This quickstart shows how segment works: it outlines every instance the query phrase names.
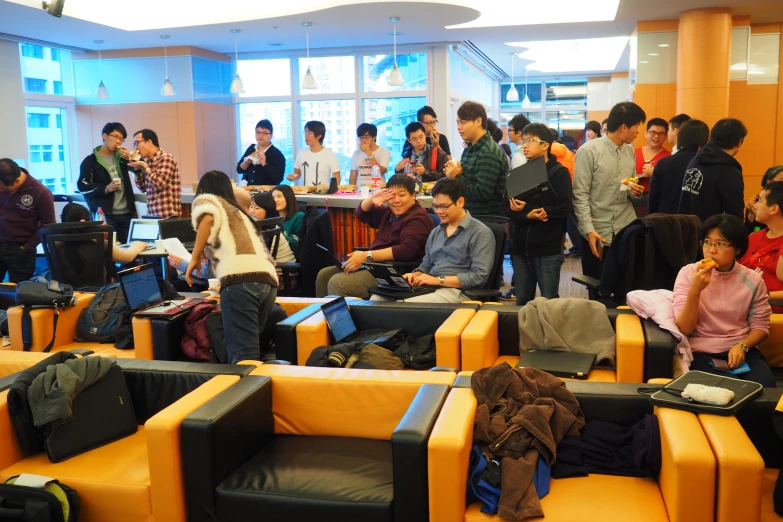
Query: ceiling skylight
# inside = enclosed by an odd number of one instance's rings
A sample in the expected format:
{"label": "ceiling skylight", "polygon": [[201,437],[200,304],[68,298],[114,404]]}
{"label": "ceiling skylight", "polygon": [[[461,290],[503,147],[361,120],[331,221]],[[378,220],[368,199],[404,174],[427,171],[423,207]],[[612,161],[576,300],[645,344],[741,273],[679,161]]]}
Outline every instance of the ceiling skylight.
{"label": "ceiling skylight", "polygon": [[518,55],[520,59],[529,61],[528,70],[545,73],[599,71],[610,71],[614,70],[629,41],[629,37],[608,37],[590,39],[523,42],[509,42],[505,45],[524,49]]}

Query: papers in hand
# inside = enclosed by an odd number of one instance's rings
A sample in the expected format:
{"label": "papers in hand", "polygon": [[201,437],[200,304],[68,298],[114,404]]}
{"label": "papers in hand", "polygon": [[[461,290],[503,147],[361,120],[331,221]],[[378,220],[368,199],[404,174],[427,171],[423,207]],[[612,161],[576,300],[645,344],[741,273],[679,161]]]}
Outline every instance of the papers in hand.
{"label": "papers in hand", "polygon": [[190,252],[187,251],[187,250],[178,238],[170,238],[162,240],[165,249],[168,253],[181,258],[189,263],[192,257]]}

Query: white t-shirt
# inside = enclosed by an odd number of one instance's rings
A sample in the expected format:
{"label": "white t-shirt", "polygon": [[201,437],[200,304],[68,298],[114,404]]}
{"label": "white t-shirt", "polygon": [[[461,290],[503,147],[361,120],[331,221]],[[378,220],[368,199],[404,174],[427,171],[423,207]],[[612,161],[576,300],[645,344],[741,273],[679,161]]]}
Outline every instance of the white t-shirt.
{"label": "white t-shirt", "polygon": [[[367,156],[362,150],[358,149],[353,153],[351,160],[351,170],[357,170],[357,187],[364,185],[370,185],[371,181],[372,165],[369,161]],[[388,170],[391,159],[391,151],[385,148],[380,146],[373,152],[373,156],[380,166],[384,166]]]}
{"label": "white t-shirt", "polygon": [[525,164],[527,160],[524,154],[522,145],[518,145],[511,158],[511,168],[513,169]]}
{"label": "white t-shirt", "polygon": [[310,186],[317,182],[317,184],[329,185],[332,173],[341,171],[339,161],[336,155],[331,149],[325,148],[316,153],[311,151],[309,146],[300,150],[297,155],[295,163],[295,168],[300,170],[301,174],[300,178],[302,185]]}

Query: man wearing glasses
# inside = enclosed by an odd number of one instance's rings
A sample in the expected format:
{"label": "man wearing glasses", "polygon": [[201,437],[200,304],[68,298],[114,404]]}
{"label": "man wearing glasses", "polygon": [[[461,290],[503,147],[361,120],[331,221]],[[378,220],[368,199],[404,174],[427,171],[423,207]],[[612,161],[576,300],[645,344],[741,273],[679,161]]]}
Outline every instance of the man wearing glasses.
{"label": "man wearing glasses", "polygon": [[147,205],[149,214],[163,219],[181,216],[181,187],[178,166],[172,155],[160,148],[157,134],[149,129],[144,129],[134,133],[134,146],[145,161],[130,161],[129,166],[135,170],[136,183],[139,189],[147,194]]}
{"label": "man wearing glasses", "polygon": [[103,144],[95,147],[92,154],[86,157],[81,164],[77,188],[83,195],[92,213],[97,212],[98,208],[102,209],[108,225],[112,226],[120,243],[126,243],[131,219],[135,216],[135,200],[128,170],[130,152],[121,146],[127,137],[126,129],[120,122],[106,123],[102,131]]}
{"label": "man wearing glasses", "polygon": [[668,123],[664,120],[660,118],[653,118],[647,124],[647,129],[646,136],[647,145],[635,149],[636,171],[640,184],[648,191],[651,177],[655,166],[659,160],[665,157],[670,156],[670,152],[663,147],[663,143],[667,136],[669,128]]}
{"label": "man wearing glasses", "polygon": [[[423,125],[426,135],[426,143],[434,148],[440,148],[447,156],[451,160],[451,153],[448,140],[445,135],[439,133],[436,127],[438,123],[436,114],[432,107],[425,106],[417,111],[417,121]],[[401,154],[403,158],[410,157],[412,145],[410,143],[406,143]]]}
{"label": "man wearing glasses", "polygon": [[282,182],[286,164],[285,158],[279,149],[272,144],[273,132],[273,124],[267,119],[263,119],[257,123],[255,130],[256,144],[250,145],[237,165],[237,173],[242,174],[249,185],[278,185]]}
{"label": "man wearing glasses", "polygon": [[377,128],[374,124],[366,123],[361,123],[357,129],[357,136],[359,139],[359,148],[353,154],[351,160],[351,168],[349,182],[351,184],[356,184],[358,188],[365,186],[371,186],[372,182],[372,168],[378,165],[381,175],[384,180],[390,163],[391,153],[387,148],[377,145]]}

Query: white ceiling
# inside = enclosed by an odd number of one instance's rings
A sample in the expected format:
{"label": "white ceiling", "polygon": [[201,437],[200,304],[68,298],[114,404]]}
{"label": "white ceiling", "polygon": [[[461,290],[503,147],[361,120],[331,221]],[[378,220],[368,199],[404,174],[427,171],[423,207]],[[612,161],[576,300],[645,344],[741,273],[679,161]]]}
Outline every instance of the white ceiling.
{"label": "white ceiling", "polygon": [[[44,10],[0,0],[0,32],[13,34],[82,48],[95,49],[94,39],[105,40],[102,49],[114,49],[161,46],[160,34],[170,34],[169,45],[191,45],[225,53],[233,52],[233,38],[228,29],[237,28],[242,29],[239,39],[239,52],[299,50],[304,47],[304,30],[300,23],[310,20],[310,44],[313,49],[343,47],[359,49],[365,46],[390,44],[392,27],[387,18],[393,16],[402,17],[397,29],[404,34],[398,36],[398,44],[410,44],[470,40],[510,75],[510,52],[514,49],[504,44],[510,42],[628,36],[634,29],[638,20],[657,20],[678,18],[683,11],[720,5],[732,8],[735,15],[750,15],[752,23],[783,22],[783,0],[727,0],[719,4],[714,0],[679,0],[675,3],[645,0],[621,0],[615,21],[580,23],[449,29],[445,26],[470,23],[480,18],[481,7],[497,0],[452,0],[456,5],[443,5],[448,0],[431,0],[427,2],[389,1],[381,3],[362,3],[295,15],[239,22],[152,30],[128,31],[64,16],[59,19],[48,15]],[[128,3],[104,3],[113,9],[118,17],[132,19],[136,17],[159,17],[155,11],[136,10],[138,2]],[[557,13],[558,6],[538,0],[518,0],[514,2],[504,0],[505,8],[524,13],[526,2],[533,2]],[[627,70],[628,52],[620,58],[615,70]],[[33,3],[40,6],[40,0],[13,0]],[[603,0],[584,0],[585,5]],[[517,75],[524,69],[517,63]]]}

